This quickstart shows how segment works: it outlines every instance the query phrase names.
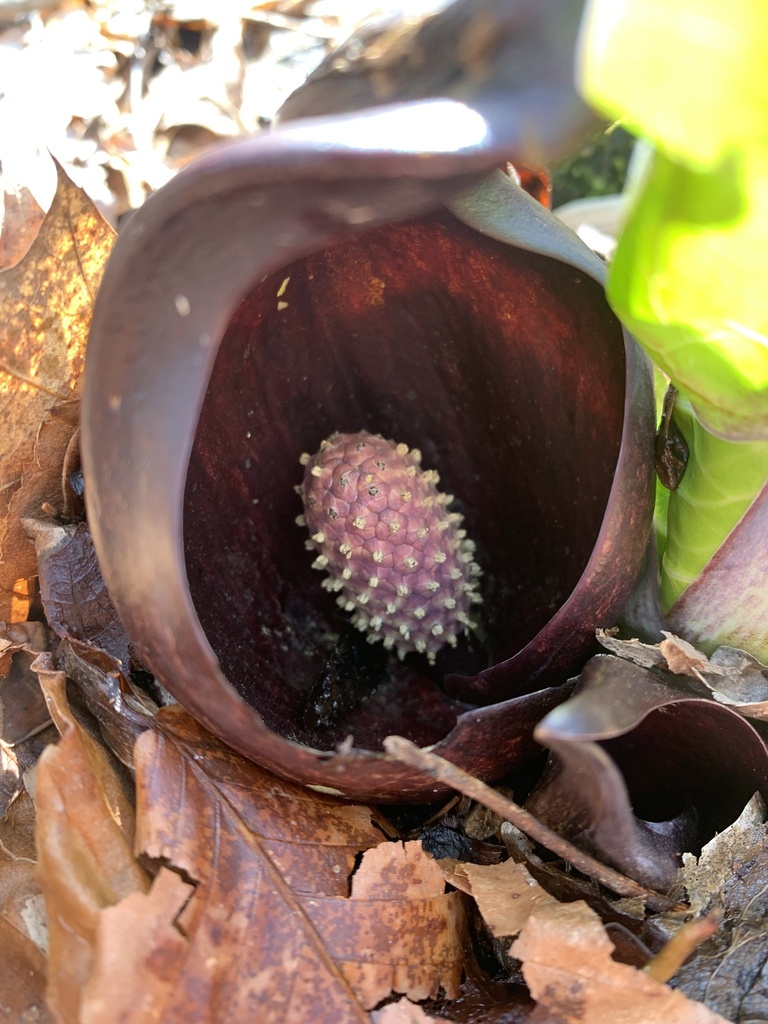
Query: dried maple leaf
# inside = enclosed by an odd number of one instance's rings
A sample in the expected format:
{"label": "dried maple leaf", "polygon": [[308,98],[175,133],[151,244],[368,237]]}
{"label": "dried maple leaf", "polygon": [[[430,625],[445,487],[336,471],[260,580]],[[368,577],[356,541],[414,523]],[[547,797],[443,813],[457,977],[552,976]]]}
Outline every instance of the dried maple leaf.
{"label": "dried maple leaf", "polygon": [[[102,1020],[105,1009],[125,1022],[162,1018],[164,1022],[209,1020],[212,1013],[231,1022],[251,1020],[323,1024],[368,1020],[367,1008],[389,995],[393,985],[422,999],[440,985],[458,988],[464,949],[462,896],[445,893],[442,874],[417,845],[384,844],[369,809],[344,804],[269,776],[215,740],[179,708],[164,709],[136,745],[138,808],[137,846],[151,858],[172,865],[176,873],[160,871],[148,895],[137,894],[102,915],[95,969],[84,995],[83,1020]],[[351,885],[349,879],[360,851],[371,847]],[[140,985],[143,994],[140,1007],[134,995]]]}
{"label": "dried maple leaf", "polygon": [[[0,500],[0,549],[3,558],[0,575],[0,619],[25,618],[25,609],[12,609],[13,583],[22,577],[34,574],[34,554],[28,541],[8,543],[8,527],[22,509],[11,515],[9,503],[22,483],[22,473],[32,460],[36,440],[47,417],[56,406],[71,399],[82,369],[93,303],[114,235],[85,194],[59,169],[56,196],[29,251],[15,266],[0,272]],[[38,464],[44,467],[47,481],[60,481],[62,459],[51,457],[46,465],[38,454]],[[37,512],[39,505],[38,485],[29,496],[32,506],[27,512]]]}

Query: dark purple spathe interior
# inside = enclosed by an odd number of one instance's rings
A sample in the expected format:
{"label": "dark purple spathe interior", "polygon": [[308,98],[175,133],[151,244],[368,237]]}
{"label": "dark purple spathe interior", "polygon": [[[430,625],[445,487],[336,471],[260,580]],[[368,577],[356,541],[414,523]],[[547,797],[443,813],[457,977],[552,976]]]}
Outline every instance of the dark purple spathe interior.
{"label": "dark purple spathe interior", "polygon": [[[300,453],[315,450],[331,432],[364,429],[423,450],[423,466],[440,471],[442,488],[454,494],[483,569],[485,643],[442,655],[432,671],[422,657],[392,658],[382,686],[327,736],[329,748],[352,731],[357,746],[380,747],[379,739],[394,731],[427,744],[449,732],[462,705],[444,696],[439,684],[446,673],[475,673],[509,658],[535,636],[574,589],[592,552],[604,514],[619,450],[624,410],[624,350],[620,326],[607,307],[598,284],[570,266],[489,240],[443,212],[375,229],[293,263],[259,283],[235,311],[221,346],[198,428],[188,474],[185,504],[185,546],[190,588],[200,620],[229,680],[278,734],[318,744],[301,731],[301,709],[343,615],[320,583],[295,518],[302,508],[293,486],[301,481]],[[509,697],[539,688],[511,675]]]}

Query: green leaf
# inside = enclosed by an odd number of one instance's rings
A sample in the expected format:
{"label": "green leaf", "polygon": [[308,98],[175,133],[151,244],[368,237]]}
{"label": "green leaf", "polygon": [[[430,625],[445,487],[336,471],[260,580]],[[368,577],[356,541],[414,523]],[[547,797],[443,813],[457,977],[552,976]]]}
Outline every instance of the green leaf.
{"label": "green leaf", "polygon": [[[704,572],[711,558],[732,532],[768,479],[768,442],[743,443],[726,441],[707,432],[686,404],[678,400],[675,410],[675,419],[691,449],[688,464],[678,489],[669,494],[666,543],[661,566],[660,595],[663,610],[668,611],[690,584]],[[765,560],[765,550],[746,552],[747,560]],[[734,578],[730,584],[738,589],[740,581]]]}
{"label": "green leaf", "polygon": [[656,146],[618,246],[608,282],[609,298],[616,311],[678,388],[691,400],[698,416],[713,433],[734,439],[768,439],[768,290],[766,286],[765,240],[768,236],[768,59],[768,4],[763,0],[675,0],[593,0],[588,10],[581,55],[581,86],[586,97],[607,116],[619,118]]}
{"label": "green leaf", "polygon": [[766,111],[768,104],[768,4],[763,0],[656,0],[590,0],[585,21],[579,73],[581,91],[587,100],[613,120],[621,118],[634,133],[646,136],[674,158],[701,168],[717,164],[732,150],[764,146],[766,139]]}
{"label": "green leaf", "polygon": [[768,439],[768,293],[765,268],[765,240],[768,235],[768,148],[756,154],[734,154],[712,171],[694,171],[657,152],[653,157],[644,186],[626,222],[609,276],[608,295],[614,309],[676,385],[691,400],[698,416],[713,432],[736,439]]}

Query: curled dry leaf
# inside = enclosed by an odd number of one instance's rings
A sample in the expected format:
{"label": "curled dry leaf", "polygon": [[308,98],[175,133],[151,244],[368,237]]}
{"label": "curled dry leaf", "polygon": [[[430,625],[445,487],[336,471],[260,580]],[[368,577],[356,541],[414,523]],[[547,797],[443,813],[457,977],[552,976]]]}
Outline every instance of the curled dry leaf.
{"label": "curled dry leaf", "polygon": [[747,717],[768,720],[768,667],[750,654],[737,648],[727,646],[717,647],[709,657],[691,644],[669,632],[662,631],[665,639],[657,644],[645,644],[638,640],[620,640],[599,629],[597,635],[601,644],[613,653],[644,667],[657,667],[698,680],[712,697],[720,703],[728,705]]}
{"label": "curled dry leaf", "polygon": [[47,620],[53,630],[64,639],[84,641],[110,654],[127,670],[130,662],[129,642],[106,588],[92,543],[88,524],[64,525],[40,519],[26,519],[23,524],[34,541],[37,555],[41,597]]}
{"label": "curled dry leaf", "polygon": [[134,809],[124,787],[124,781],[104,748],[94,740],[73,715],[66,698],[65,674],[52,669],[49,655],[41,655],[36,667],[54,720],[61,734],[61,742],[46,748],[38,762],[36,795],[39,883],[45,897],[50,937],[47,996],[52,1010],[65,1024],[79,1024],[83,988],[91,974],[100,911],[130,894],[147,890],[150,880],[133,855]]}
{"label": "curled dry leaf", "polygon": [[[173,869],[159,871],[147,896],[139,892],[102,915],[95,968],[84,995],[83,1021],[102,1021],[106,1011],[126,1022],[160,1018],[165,1022],[209,1020],[212,1013],[231,1022],[258,1020],[297,1024],[369,1020],[366,1010],[389,996],[393,986],[419,1000],[437,991],[438,984],[457,991],[463,960],[463,896],[445,893],[443,875],[417,844],[380,843],[384,837],[369,811],[276,779],[220,744],[179,708],[163,709],[136,746],[138,813],[137,848]],[[349,884],[360,851],[367,849],[359,868]]]}
{"label": "curled dry leaf", "polygon": [[147,694],[133,686],[129,678],[122,670],[119,662],[109,654],[86,643],[71,639],[62,643],[59,653],[68,678],[76,682],[87,707],[98,723],[103,737],[111,752],[129,769],[133,769],[133,751],[137,737],[151,725],[151,720],[158,707]]}
{"label": "curled dry leaf", "polygon": [[[85,347],[93,303],[114,234],[87,197],[60,170],[55,198],[29,251],[15,266],[0,272],[0,391],[3,395],[0,418],[0,547],[4,561],[13,557],[4,540],[10,519],[9,502],[21,484],[23,471],[33,458],[34,445],[41,426],[57,404],[70,399],[83,367]],[[11,596],[6,575],[2,579],[4,591],[0,595],[0,618],[10,618]],[[55,466],[56,482],[61,469],[61,460]]]}
{"label": "curled dry leaf", "polygon": [[664,682],[656,673],[609,655],[593,657],[582,673],[579,691],[542,721],[534,735],[557,755],[526,806],[535,814],[613,866],[652,887],[665,889],[675,881],[681,853],[694,849],[733,822],[755,790],[768,793],[768,748],[753,727],[735,711]]}

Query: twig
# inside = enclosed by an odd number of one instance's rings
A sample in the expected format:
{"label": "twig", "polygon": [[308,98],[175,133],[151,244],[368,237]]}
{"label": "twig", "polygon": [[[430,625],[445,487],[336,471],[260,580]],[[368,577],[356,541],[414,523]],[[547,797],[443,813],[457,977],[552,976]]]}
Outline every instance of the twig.
{"label": "twig", "polygon": [[580,850],[522,808],[479,780],[450,762],[417,746],[403,737],[389,736],[384,741],[384,749],[389,755],[445,784],[487,807],[511,823],[532,839],[571,864],[578,870],[620,896],[644,898],[649,908],[655,911],[666,911],[676,906],[675,901],[644,887]]}

